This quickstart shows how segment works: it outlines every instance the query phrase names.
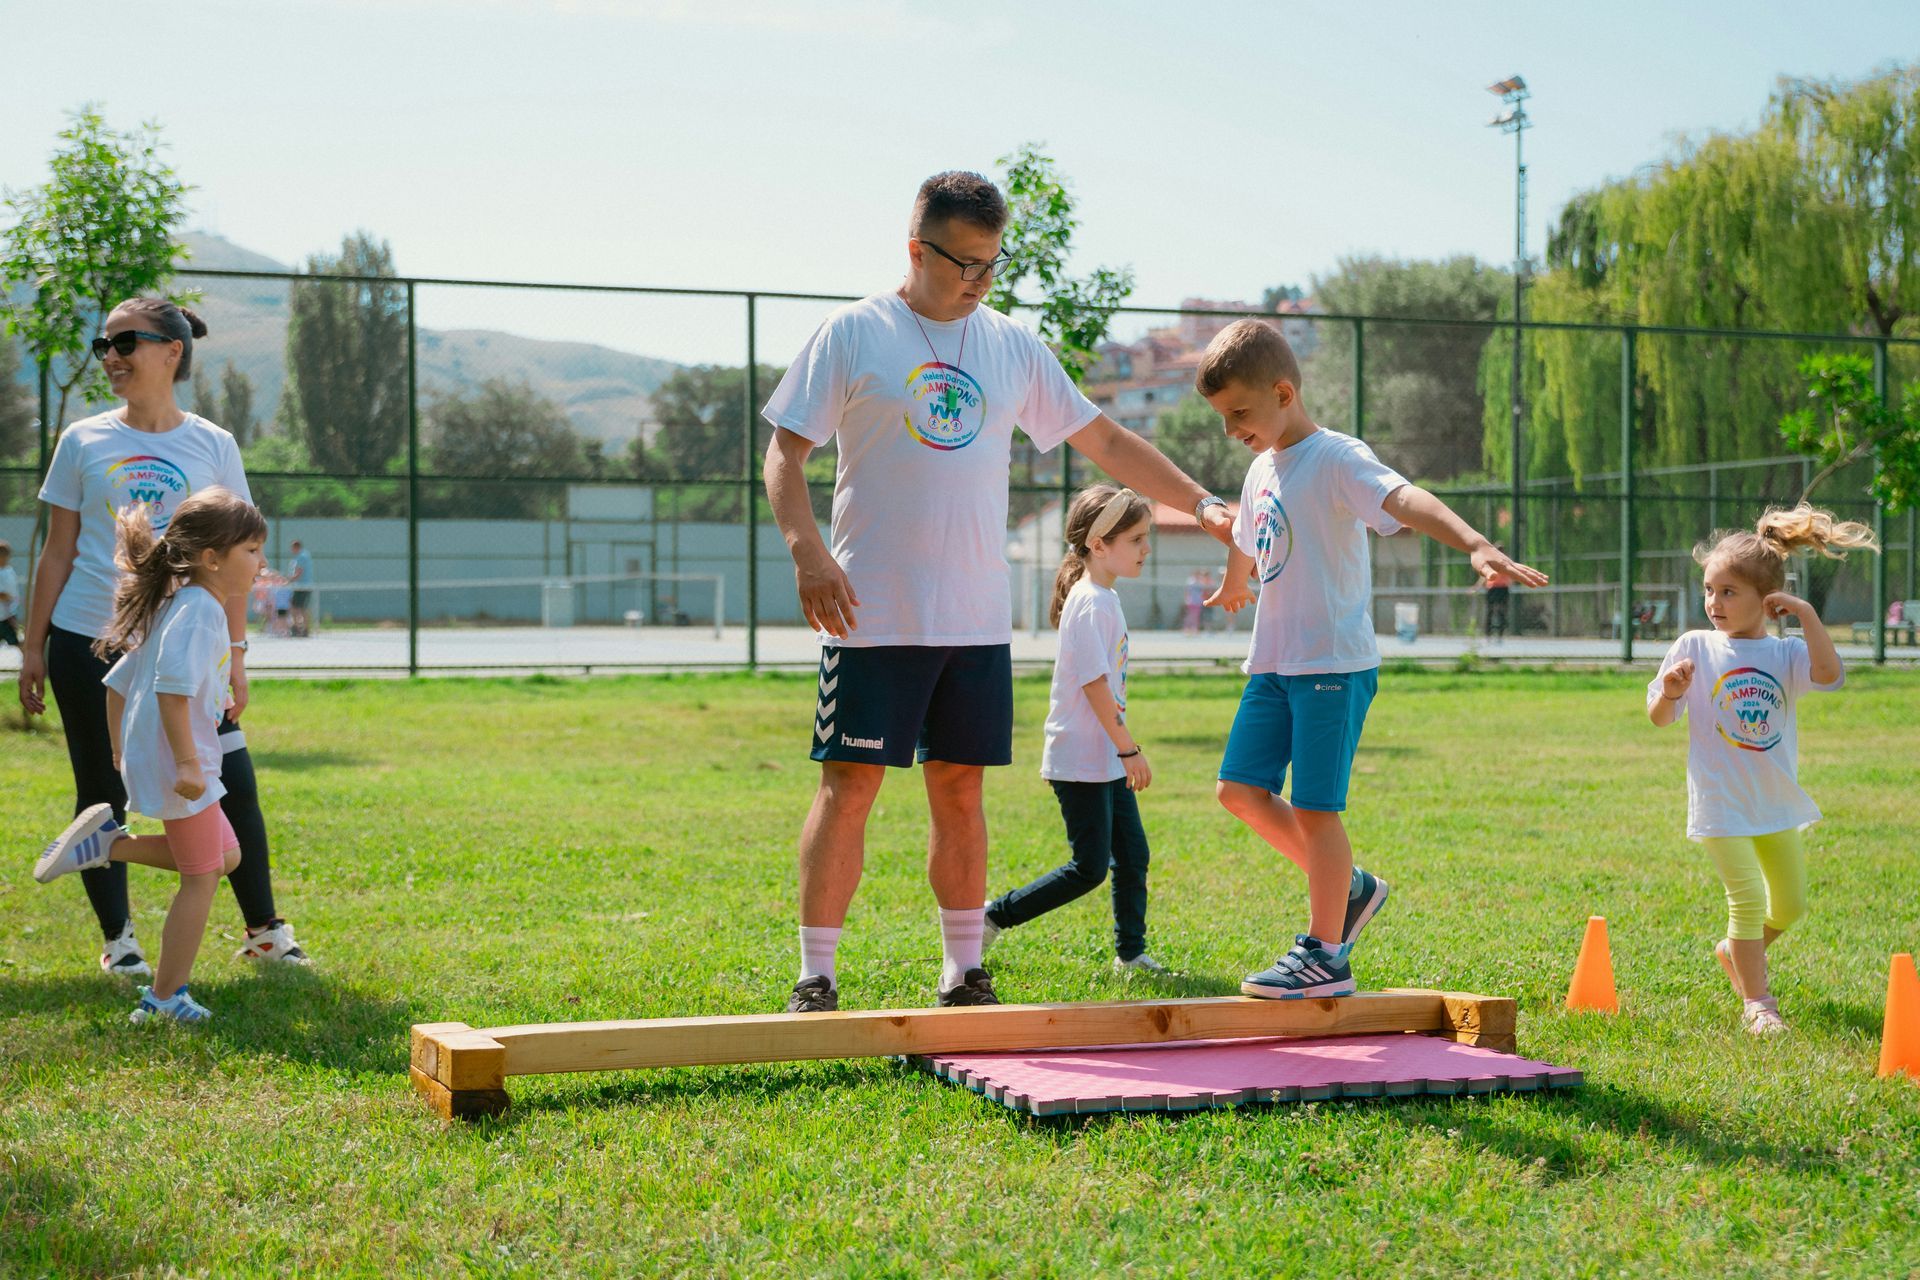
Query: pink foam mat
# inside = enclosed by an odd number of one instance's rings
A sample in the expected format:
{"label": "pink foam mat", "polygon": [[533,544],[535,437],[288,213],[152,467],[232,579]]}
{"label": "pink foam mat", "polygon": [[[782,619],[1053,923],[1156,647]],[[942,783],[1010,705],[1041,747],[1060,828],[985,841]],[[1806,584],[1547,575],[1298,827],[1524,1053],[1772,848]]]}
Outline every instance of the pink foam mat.
{"label": "pink foam mat", "polygon": [[1167,1111],[1354,1098],[1472,1094],[1578,1086],[1583,1079],[1581,1072],[1428,1035],[1397,1033],[1301,1039],[1223,1040],[1069,1050],[937,1055],[912,1060],[937,1076],[972,1089],[1014,1109],[1042,1116],[1124,1111]]}

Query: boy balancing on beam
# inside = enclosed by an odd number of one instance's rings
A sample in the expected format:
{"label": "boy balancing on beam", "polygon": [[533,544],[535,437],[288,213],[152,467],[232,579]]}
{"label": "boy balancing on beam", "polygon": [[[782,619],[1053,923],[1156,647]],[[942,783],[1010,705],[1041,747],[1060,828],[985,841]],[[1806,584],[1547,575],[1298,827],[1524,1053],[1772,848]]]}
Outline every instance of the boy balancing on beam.
{"label": "boy balancing on beam", "polygon": [[[1367,528],[1390,535],[1407,526],[1467,554],[1484,583],[1502,575],[1525,586],[1544,585],[1547,576],[1513,561],[1439,500],[1379,461],[1366,443],[1316,425],[1300,401],[1300,365],[1280,332],[1248,319],[1225,328],[1209,345],[1196,376],[1196,389],[1223,418],[1225,432],[1252,450],[1223,585],[1207,602],[1236,612],[1254,598],[1247,581],[1257,573],[1258,597],[1246,673],[1250,677],[1228,738],[1216,788],[1221,804],[1307,874],[1310,916],[1307,929],[1274,964],[1242,981],[1243,994],[1276,999],[1348,995],[1357,989],[1347,960],[1355,939],[1388,897],[1387,883],[1357,865],[1342,822],[1352,761],[1377,681],[1378,655],[1372,622]],[[1290,763],[1294,769],[1290,804],[1279,796]]]}

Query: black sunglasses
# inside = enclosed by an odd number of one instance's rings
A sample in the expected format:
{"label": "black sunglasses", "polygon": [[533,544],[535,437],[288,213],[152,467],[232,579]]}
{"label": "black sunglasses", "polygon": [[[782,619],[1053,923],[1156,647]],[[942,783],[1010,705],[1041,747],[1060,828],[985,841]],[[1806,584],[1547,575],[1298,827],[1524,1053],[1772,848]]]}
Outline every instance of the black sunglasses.
{"label": "black sunglasses", "polygon": [[159,342],[171,342],[177,340],[160,334],[137,330],[124,330],[112,336],[96,336],[91,343],[91,351],[95,358],[104,359],[110,350],[115,351],[124,358],[131,356],[140,340]]}
{"label": "black sunglasses", "polygon": [[959,259],[935,243],[922,237],[914,238],[960,268],[961,279],[970,282],[977,281],[989,274],[1000,274],[1011,261],[1011,255],[1003,251],[990,261],[982,262],[966,262]]}

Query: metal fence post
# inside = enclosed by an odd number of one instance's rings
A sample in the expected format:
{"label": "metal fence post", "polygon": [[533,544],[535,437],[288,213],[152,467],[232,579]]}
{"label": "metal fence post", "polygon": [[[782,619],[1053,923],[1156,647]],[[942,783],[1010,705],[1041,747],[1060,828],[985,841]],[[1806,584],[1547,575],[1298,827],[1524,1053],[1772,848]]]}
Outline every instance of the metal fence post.
{"label": "metal fence post", "polygon": [[745,506],[747,559],[746,592],[747,664],[749,671],[757,670],[758,587],[757,519],[757,496],[754,471],[755,413],[758,399],[757,384],[757,296],[749,292],[746,296],[746,366],[743,432],[743,495]]}
{"label": "metal fence post", "polygon": [[1352,432],[1355,438],[1364,439],[1365,417],[1365,395],[1364,384],[1365,362],[1365,321],[1356,317],[1353,322],[1354,353],[1352,367],[1352,402],[1351,406]]}
{"label": "metal fence post", "polygon": [[415,284],[410,279],[406,285],[407,397],[408,428],[407,443],[408,601],[408,675],[415,678],[419,673],[419,491],[419,417],[418,413]]}
{"label": "metal fence post", "polygon": [[[1884,665],[1886,661],[1886,619],[1888,600],[1887,546],[1886,531],[1886,503],[1877,491],[1874,496],[1873,533],[1881,552],[1872,557],[1873,589],[1873,660],[1876,665]],[[1883,406],[1888,403],[1888,344],[1883,337],[1874,344],[1873,367],[1874,388],[1876,397]],[[1874,464],[1877,479],[1880,466],[1879,454],[1876,450]]]}
{"label": "metal fence post", "polygon": [[1632,327],[1622,328],[1620,376],[1620,464],[1621,476],[1620,605],[1621,663],[1627,664],[1633,661],[1634,618],[1633,605],[1636,549],[1634,499],[1634,472],[1635,386],[1637,375],[1636,330]]}

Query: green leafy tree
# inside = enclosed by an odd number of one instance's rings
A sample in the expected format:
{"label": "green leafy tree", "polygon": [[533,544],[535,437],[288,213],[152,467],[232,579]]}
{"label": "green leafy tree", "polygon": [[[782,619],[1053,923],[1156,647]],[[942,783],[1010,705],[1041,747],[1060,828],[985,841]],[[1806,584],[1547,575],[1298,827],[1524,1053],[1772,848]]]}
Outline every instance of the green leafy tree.
{"label": "green leafy tree", "polygon": [[[1315,278],[1312,291],[1322,310],[1339,313],[1462,321],[1459,325],[1368,323],[1365,333],[1365,435],[1401,470],[1418,479],[1439,480],[1481,470],[1482,401],[1476,379],[1490,332],[1485,323],[1499,314],[1501,299],[1511,293],[1511,274],[1466,255],[1439,261],[1405,261],[1378,257],[1342,258],[1333,273]],[[1318,341],[1303,370],[1305,402],[1321,421],[1344,431],[1352,421],[1353,329],[1342,322],[1317,326]]]}
{"label": "green leafy tree", "polygon": [[220,404],[216,393],[203,365],[196,361],[190,380],[190,406],[193,413],[214,422],[220,422]]}
{"label": "green leafy tree", "polygon": [[1808,404],[1782,418],[1780,432],[1792,447],[1814,458],[1820,468],[1808,481],[1800,494],[1803,500],[1836,474],[1856,464],[1878,459],[1870,488],[1894,515],[1920,502],[1920,381],[1908,383],[1897,399],[1884,404],[1874,390],[1872,361],[1861,354],[1815,355],[1802,361],[1801,372],[1808,382]]}
{"label": "green leafy tree", "polygon": [[0,336],[0,460],[25,457],[33,446],[37,411],[34,393],[20,381],[22,362],[17,342]]}
{"label": "green leafy tree", "polygon": [[407,433],[407,382],[406,295],[404,285],[383,283],[395,275],[390,248],[364,232],[347,236],[338,256],[314,255],[307,263],[305,276],[291,284],[286,345],[287,380],[280,406],[285,425],[302,440],[315,466],[324,471],[378,476],[399,452]]}
{"label": "green leafy tree", "polygon": [[[723,482],[686,489],[677,498],[681,519],[731,521],[743,518],[739,478],[758,464],[759,450],[746,449],[742,434],[749,410],[744,366],[690,366],[677,369],[650,396],[656,428],[650,441],[635,440],[631,456],[634,473],[644,479]],[[761,397],[777,384],[784,372],[781,367],[761,365],[755,381]]]}
{"label": "green leafy tree", "polygon": [[234,436],[242,448],[252,440],[258,423],[254,413],[254,388],[250,377],[231,362],[225,362],[221,375],[220,415],[217,421]]}
{"label": "green leafy tree", "polygon": [[1229,494],[1238,492],[1251,458],[1245,447],[1225,434],[1220,416],[1197,394],[1190,394],[1156,420],[1154,431],[1155,444],[1209,492]]}
{"label": "green leafy tree", "polygon": [[186,188],[162,158],[158,124],[149,124],[125,133],[112,130],[96,106],[88,105],[73,114],[50,161],[50,177],[42,186],[5,196],[12,223],[0,237],[0,305],[5,331],[23,338],[33,358],[49,366],[56,399],[52,421],[65,423],[70,396],[102,401],[111,395],[106,380],[90,357],[89,344],[112,307],[126,298],[159,293],[186,253],[174,234],[185,213]]}
{"label": "green leafy tree", "polygon": [[425,413],[429,465],[437,477],[463,477],[477,480],[526,482],[486,485],[435,483],[431,501],[434,515],[483,514],[527,518],[549,518],[559,514],[564,504],[564,483],[538,484],[534,481],[579,478],[588,471],[582,441],[562,408],[534,391],[526,381],[493,377],[470,391],[445,394],[431,401]]}
{"label": "green leafy tree", "polygon": [[1030,282],[1040,297],[1029,305],[1038,311],[1037,331],[1057,355],[1064,369],[1078,382],[1097,359],[1096,349],[1107,335],[1114,312],[1133,290],[1134,276],[1131,268],[1098,268],[1084,276],[1069,275],[1066,268],[1079,219],[1074,216],[1074,200],[1054,161],[1035,143],[1028,143],[996,162],[1004,169],[1001,183],[1011,215],[1001,244],[1011,257],[1007,269],[996,278],[987,305],[1008,314],[1020,304],[1019,289]]}

